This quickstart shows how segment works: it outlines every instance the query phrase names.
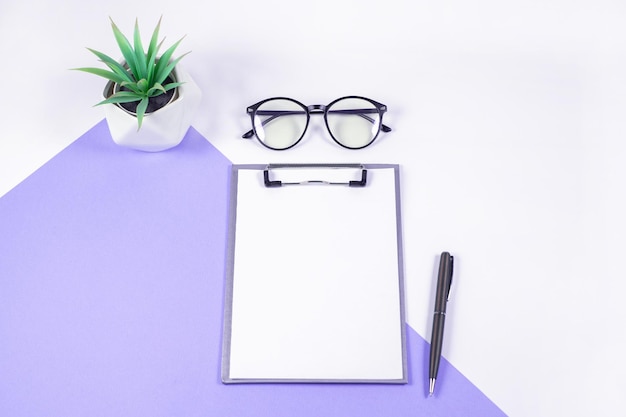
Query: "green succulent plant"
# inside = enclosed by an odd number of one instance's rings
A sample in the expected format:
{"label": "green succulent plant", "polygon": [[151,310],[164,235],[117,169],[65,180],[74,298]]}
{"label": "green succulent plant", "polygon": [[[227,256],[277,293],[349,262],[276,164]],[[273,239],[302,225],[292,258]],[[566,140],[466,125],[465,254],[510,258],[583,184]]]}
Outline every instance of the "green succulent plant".
{"label": "green succulent plant", "polygon": [[86,67],[74,69],[103,77],[119,85],[122,89],[95,105],[100,105],[109,103],[116,104],[138,102],[135,113],[138,121],[138,129],[140,129],[150,98],[163,94],[183,84],[176,81],[165,83],[177,64],[188,52],[173,60],[172,55],[184,37],[177,41],[160,56],[158,54],[164,40],[158,41],[159,31],[161,23],[161,18],[153,31],[147,51],[144,51],[139,30],[138,20],[135,21],[133,44],[127,39],[111,18],[111,24],[114,35],[125,62],[121,63],[107,55],[91,48],[86,48],[97,56],[109,69]]}

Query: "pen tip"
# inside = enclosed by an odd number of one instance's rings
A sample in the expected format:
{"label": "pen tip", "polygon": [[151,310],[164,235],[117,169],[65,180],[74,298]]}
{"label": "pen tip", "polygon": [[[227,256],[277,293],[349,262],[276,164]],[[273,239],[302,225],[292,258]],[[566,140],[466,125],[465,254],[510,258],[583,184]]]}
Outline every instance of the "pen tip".
{"label": "pen tip", "polygon": [[432,377],[429,381],[430,385],[429,386],[429,396],[433,396],[435,385],[435,381],[437,381],[433,378]]}

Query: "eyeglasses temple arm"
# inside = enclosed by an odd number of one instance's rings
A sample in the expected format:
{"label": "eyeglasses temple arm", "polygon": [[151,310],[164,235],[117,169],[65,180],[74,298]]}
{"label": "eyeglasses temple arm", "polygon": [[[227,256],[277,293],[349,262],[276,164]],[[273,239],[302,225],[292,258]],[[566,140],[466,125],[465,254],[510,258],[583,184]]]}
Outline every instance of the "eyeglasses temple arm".
{"label": "eyeglasses temple arm", "polygon": [[[262,126],[264,126],[271,121],[281,116],[289,115],[302,114],[306,113],[303,111],[279,111],[264,110],[256,113],[262,115],[270,115],[270,117],[262,121]],[[254,136],[254,131],[251,129],[242,135],[242,138],[248,139]]]}
{"label": "eyeglasses temple arm", "polygon": [[[367,109],[360,110],[354,109],[346,109],[344,110],[331,110],[330,113],[341,113],[357,115],[367,120],[373,124],[376,123],[374,119],[366,115],[366,113],[374,111]],[[389,132],[393,129],[384,124],[381,124],[381,130],[384,132]]]}

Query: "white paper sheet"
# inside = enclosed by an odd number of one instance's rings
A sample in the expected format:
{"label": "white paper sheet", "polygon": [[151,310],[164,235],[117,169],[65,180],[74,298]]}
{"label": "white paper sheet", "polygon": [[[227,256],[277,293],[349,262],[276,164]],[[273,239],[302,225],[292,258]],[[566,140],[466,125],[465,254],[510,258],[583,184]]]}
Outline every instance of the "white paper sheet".
{"label": "white paper sheet", "polygon": [[255,169],[238,169],[237,174],[237,190],[234,250],[230,294],[233,303],[226,310],[224,382],[276,380],[319,381],[406,382],[400,261],[398,244],[399,224],[394,167],[369,170],[366,187],[303,185],[268,188],[263,185],[263,171]]}

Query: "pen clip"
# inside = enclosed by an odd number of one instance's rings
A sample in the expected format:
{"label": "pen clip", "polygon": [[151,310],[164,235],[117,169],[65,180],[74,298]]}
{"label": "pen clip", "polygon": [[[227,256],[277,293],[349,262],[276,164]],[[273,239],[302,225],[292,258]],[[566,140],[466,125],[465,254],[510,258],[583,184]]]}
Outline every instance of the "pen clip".
{"label": "pen clip", "polygon": [[454,262],[454,258],[451,254],[449,257],[449,265],[448,269],[449,273],[447,278],[448,280],[447,296],[446,301],[449,301],[450,297],[451,283],[452,285],[453,276]]}

